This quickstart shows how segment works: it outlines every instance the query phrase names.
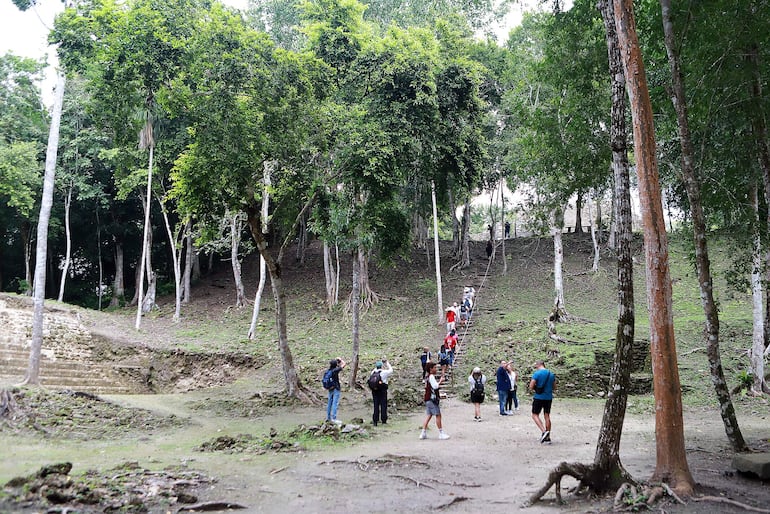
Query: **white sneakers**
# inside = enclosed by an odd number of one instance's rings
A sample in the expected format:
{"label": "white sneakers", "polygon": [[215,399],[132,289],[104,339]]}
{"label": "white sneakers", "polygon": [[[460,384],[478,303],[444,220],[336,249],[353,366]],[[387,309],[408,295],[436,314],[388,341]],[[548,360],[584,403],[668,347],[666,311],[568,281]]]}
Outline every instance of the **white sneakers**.
{"label": "white sneakers", "polygon": [[[442,430],[440,430],[439,433],[438,439],[442,440],[446,440],[450,438],[451,437]],[[427,431],[423,429],[420,434],[419,439],[427,439]]]}

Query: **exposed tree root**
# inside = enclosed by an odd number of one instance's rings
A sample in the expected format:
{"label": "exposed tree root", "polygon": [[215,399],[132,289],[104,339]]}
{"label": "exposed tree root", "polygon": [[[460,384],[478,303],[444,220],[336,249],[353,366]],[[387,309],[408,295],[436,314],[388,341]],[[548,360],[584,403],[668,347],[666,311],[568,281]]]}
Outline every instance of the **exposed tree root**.
{"label": "exposed tree root", "polygon": [[770,513],[770,509],[765,509],[748,505],[728,498],[711,496],[702,496],[700,497],[692,497],[691,500],[697,502],[704,502],[708,501],[711,502],[722,503],[732,505],[753,512],[766,513]]}
{"label": "exposed tree root", "polygon": [[16,409],[16,405],[14,397],[8,389],[2,389],[0,392],[0,418],[7,417],[13,414]]}
{"label": "exposed tree root", "polygon": [[526,505],[531,506],[542,498],[553,485],[555,488],[555,493],[557,502],[562,504],[561,489],[561,479],[565,476],[570,476],[576,479],[582,483],[587,477],[589,473],[590,466],[580,463],[572,463],[562,462],[554,469],[549,474],[546,483],[543,487],[530,497]]}
{"label": "exposed tree root", "polygon": [[413,482],[417,487],[417,488],[424,487],[431,489],[436,489],[432,486],[431,486],[424,482],[422,482],[412,477],[410,477],[402,475],[390,475],[391,477]]}
{"label": "exposed tree root", "polygon": [[439,505],[434,508],[434,510],[441,510],[446,509],[453,505],[453,504],[468,500],[470,498],[461,496],[456,496],[450,501],[446,503]]}
{"label": "exposed tree root", "polygon": [[218,511],[238,509],[244,509],[248,508],[242,505],[228,502],[206,502],[182,507],[176,512],[195,512]]}

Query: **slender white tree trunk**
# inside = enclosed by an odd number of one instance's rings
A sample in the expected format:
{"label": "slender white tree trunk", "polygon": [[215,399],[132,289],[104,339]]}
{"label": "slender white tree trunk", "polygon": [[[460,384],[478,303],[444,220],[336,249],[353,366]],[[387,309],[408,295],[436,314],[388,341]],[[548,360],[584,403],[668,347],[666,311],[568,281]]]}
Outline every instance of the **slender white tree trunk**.
{"label": "slender white tree trunk", "polygon": [[182,303],[187,305],[190,301],[191,293],[191,281],[193,262],[194,247],[192,233],[192,218],[186,223],[184,242],[185,240],[185,265],[183,277],[183,288]]}
{"label": "slender white tree trunk", "polygon": [[326,301],[328,310],[331,311],[336,303],[337,293],[336,289],[337,281],[338,280],[332,262],[331,249],[327,241],[323,241],[323,258],[325,282],[326,294]]}
{"label": "slender white tree trunk", "polygon": [[167,235],[171,249],[172,261],[174,274],[175,290],[175,311],[173,317],[173,322],[179,322],[181,314],[182,288],[181,275],[181,254],[182,250],[181,243],[173,233],[168,216],[168,212],[162,199],[158,198],[160,204]]}
{"label": "slender white tree trunk", "polygon": [[[261,303],[261,299],[266,281],[266,261],[260,252],[260,275],[258,287],[256,292],[251,321],[249,331],[247,337],[252,341],[256,335],[256,329]],[[263,196],[261,208],[261,229],[263,234],[267,234],[268,228],[269,200],[269,195],[268,188],[271,183],[271,166],[267,161],[263,166]]]}
{"label": "slender white tree trunk", "polygon": [[596,225],[593,214],[593,205],[591,192],[588,193],[586,200],[592,241],[594,254],[593,259],[592,272],[598,272],[600,259],[600,244],[597,235]]}
{"label": "slender white tree trunk", "polygon": [[438,231],[437,206],[435,188],[435,184],[432,180],[431,185],[432,204],[433,224],[434,254],[436,275],[437,293],[437,305],[438,323],[440,324],[444,322],[443,300],[442,283],[439,246]]}
{"label": "slender white tree trunk", "polygon": [[100,223],[98,205],[95,214],[96,212],[97,230],[97,243],[98,265],[98,309],[100,312],[102,308],[103,290],[103,264],[101,242],[101,228]]}
{"label": "slender white tree trunk", "polygon": [[335,241],[335,250],[336,272],[336,277],[335,294],[334,301],[335,305],[339,303],[340,277],[340,267],[339,250],[339,246]]}
{"label": "slender white tree trunk", "polygon": [[505,226],[506,220],[504,190],[504,181],[501,177],[500,188],[500,201],[501,219],[500,221],[502,229],[501,246],[501,254],[503,265],[502,275],[507,275],[507,264],[505,244],[506,244]]}
{"label": "slender white tree trunk", "polygon": [[113,295],[110,303],[110,307],[118,307],[120,304],[120,299],[125,297],[124,266],[124,257],[122,240],[114,238],[115,250],[115,275],[113,283]]}
{"label": "slender white tree trunk", "polygon": [[231,265],[234,278],[236,293],[236,307],[241,308],[245,302],[245,293],[242,279],[241,266],[238,255],[239,251],[239,246],[241,237],[242,225],[240,221],[239,213],[230,214],[231,244]]}
{"label": "slender white tree trunk", "polygon": [[554,306],[555,313],[561,313],[565,312],[564,290],[563,283],[563,247],[562,240],[563,218],[563,211],[558,209],[554,211],[553,218],[552,232],[554,249],[554,289],[555,293]]}
{"label": "slender white tree trunk", "polygon": [[53,195],[61,118],[66,79],[63,71],[59,71],[47,147],[43,191],[37,231],[36,263],[35,270],[33,299],[34,307],[33,314],[32,337],[28,369],[23,384],[39,384],[40,360],[43,338],[44,304],[46,277],[48,230],[53,200]]}
{"label": "slender white tree trunk", "polygon": [[144,280],[146,261],[148,259],[149,251],[150,210],[151,206],[152,191],[152,170],[153,166],[154,144],[149,144],[149,153],[147,183],[145,212],[145,216],[143,234],[142,253],[140,263],[140,270],[137,283],[138,287],[137,302],[137,309],[135,323],[135,329],[139,330],[141,326],[141,321],[144,304]]}
{"label": "slender white tree trunk", "polygon": [[72,193],[74,185],[72,181],[70,182],[65,200],[65,229],[66,241],[65,258],[61,278],[58,299],[59,303],[63,301],[66,280],[71,262],[71,237],[70,212]]}

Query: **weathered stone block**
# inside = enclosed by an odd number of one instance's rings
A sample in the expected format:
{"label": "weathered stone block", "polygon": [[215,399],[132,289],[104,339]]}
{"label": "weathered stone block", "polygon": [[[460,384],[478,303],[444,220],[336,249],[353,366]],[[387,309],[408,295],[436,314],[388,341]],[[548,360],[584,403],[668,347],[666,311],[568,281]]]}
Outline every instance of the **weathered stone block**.
{"label": "weathered stone block", "polygon": [[740,472],[751,473],[757,475],[761,479],[765,480],[770,479],[770,453],[755,453],[751,454],[739,454],[734,456],[732,463],[734,468]]}

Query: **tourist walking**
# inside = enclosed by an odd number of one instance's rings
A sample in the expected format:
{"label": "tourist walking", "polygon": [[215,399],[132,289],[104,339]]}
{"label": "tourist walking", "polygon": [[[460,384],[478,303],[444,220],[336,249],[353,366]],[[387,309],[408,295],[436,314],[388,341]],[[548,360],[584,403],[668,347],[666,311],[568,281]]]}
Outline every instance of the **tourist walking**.
{"label": "tourist walking", "polygon": [[[529,389],[534,392],[532,407],[532,416],[533,420],[541,432],[540,440],[541,444],[551,444],[551,419],[550,415],[552,405],[553,393],[556,383],[556,377],[551,371],[545,368],[544,361],[538,360],[534,365],[535,370],[529,383]],[[542,410],[544,420],[541,420],[540,416]]]}
{"label": "tourist walking", "polygon": [[373,425],[377,426],[380,421],[384,424],[387,424],[388,415],[387,410],[388,381],[393,372],[393,368],[387,360],[383,358],[382,361],[377,361],[369,377],[368,384],[372,393],[374,408],[372,420]]}
{"label": "tourist walking", "polygon": [[468,379],[470,387],[470,400],[474,406],[474,421],[482,421],[480,407],[485,398],[485,386],[487,379],[479,367],[475,367]]}
{"label": "tourist walking", "polygon": [[427,370],[426,366],[428,362],[432,360],[432,354],[428,347],[423,347],[422,353],[420,357],[422,372],[422,380],[425,380],[427,374]]}
{"label": "tourist walking", "polygon": [[506,368],[507,362],[503,360],[497,370],[496,375],[496,380],[497,384],[496,387],[498,395],[499,405],[499,413],[502,417],[512,413],[505,409],[508,393],[511,388],[511,382]]}
{"label": "tourist walking", "polygon": [[443,431],[441,412],[439,407],[440,401],[440,386],[444,383],[444,378],[437,380],[435,376],[437,364],[433,362],[428,362],[428,377],[425,388],[424,398],[426,409],[426,418],[423,424],[419,439],[427,439],[427,429],[430,421],[435,415],[436,421],[436,425],[439,431],[439,439],[444,440],[451,437]]}

